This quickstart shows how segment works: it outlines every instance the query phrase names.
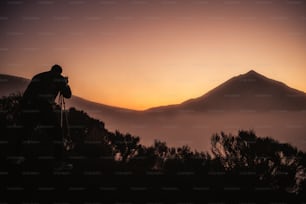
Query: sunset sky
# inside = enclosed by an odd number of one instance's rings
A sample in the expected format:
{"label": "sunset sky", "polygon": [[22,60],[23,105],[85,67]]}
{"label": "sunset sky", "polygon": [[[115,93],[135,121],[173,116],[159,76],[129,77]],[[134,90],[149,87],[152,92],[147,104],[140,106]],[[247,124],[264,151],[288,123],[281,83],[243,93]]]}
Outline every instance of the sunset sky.
{"label": "sunset sky", "polygon": [[103,1],[99,0],[69,1],[36,0],[19,1],[0,0],[0,73],[15,75],[30,78],[36,73],[48,70],[55,63],[62,65],[65,75],[69,76],[69,81],[74,95],[105,104],[140,110],[156,106],[179,103],[186,100],[200,96],[233,76],[245,73],[252,69],[266,76],[283,82],[306,93],[306,0],[250,0],[232,1],[208,0],[204,1],[196,0],[167,0]]}

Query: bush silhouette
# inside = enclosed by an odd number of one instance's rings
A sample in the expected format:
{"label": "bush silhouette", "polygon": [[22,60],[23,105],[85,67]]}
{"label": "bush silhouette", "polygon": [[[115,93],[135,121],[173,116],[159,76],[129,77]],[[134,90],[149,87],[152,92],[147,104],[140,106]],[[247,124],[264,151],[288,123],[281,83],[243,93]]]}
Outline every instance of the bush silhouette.
{"label": "bush silhouette", "polygon": [[239,131],[237,136],[227,135],[224,133],[214,135],[211,140],[212,146],[212,153],[222,164],[225,169],[229,171],[251,171],[256,172],[257,179],[278,190],[297,193],[303,190],[304,186],[300,182],[303,177],[305,180],[306,172],[304,160],[305,160],[305,154],[288,144],[281,144],[275,140],[267,137],[263,138],[257,137],[253,131]]}

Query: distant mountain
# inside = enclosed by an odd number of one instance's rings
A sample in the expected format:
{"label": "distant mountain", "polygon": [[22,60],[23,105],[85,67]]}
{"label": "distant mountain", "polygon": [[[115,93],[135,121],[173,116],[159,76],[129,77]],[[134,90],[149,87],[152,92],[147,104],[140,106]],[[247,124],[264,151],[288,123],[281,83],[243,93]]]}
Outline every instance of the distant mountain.
{"label": "distant mountain", "polygon": [[30,80],[25,78],[9,75],[4,74],[0,74],[0,96],[6,96],[12,93],[23,92],[26,88],[30,81]]}
{"label": "distant mountain", "polygon": [[175,112],[179,111],[183,112],[196,111],[196,112],[203,111],[232,111],[230,110],[250,111],[285,110],[306,110],[306,94],[303,92],[289,87],[283,83],[266,77],[252,70],[244,74],[232,78],[202,96],[198,98],[188,100],[180,104],[154,108],[148,110],[148,112]]}
{"label": "distant mountain", "polygon": [[[102,115],[107,118],[112,117],[123,117],[127,114],[136,113],[137,111],[111,106],[89,101],[80,97],[73,95],[71,99],[67,100],[66,101],[67,107],[75,107],[79,109],[83,110],[87,112],[91,115],[93,116]],[[0,74],[0,97],[3,96],[8,96],[9,94],[16,93],[20,93],[24,92],[24,91],[30,82],[30,80],[22,77],[19,77],[10,75]]]}

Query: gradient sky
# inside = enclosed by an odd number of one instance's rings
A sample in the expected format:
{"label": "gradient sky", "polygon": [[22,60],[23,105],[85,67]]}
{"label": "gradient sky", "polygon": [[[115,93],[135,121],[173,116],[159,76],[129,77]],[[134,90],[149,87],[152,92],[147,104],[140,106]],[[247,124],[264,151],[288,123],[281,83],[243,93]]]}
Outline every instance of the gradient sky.
{"label": "gradient sky", "polygon": [[266,76],[283,82],[290,86],[306,92],[306,0],[257,0],[226,1],[214,0],[148,1],[144,0],[130,1],[66,1],[38,0],[34,1],[0,0],[0,72],[30,78],[35,74],[49,69],[53,64],[58,63],[64,68],[64,75],[68,75],[74,95],[105,104],[140,110],[156,106],[179,103],[188,99],[198,97],[235,75],[242,74],[252,69]]}

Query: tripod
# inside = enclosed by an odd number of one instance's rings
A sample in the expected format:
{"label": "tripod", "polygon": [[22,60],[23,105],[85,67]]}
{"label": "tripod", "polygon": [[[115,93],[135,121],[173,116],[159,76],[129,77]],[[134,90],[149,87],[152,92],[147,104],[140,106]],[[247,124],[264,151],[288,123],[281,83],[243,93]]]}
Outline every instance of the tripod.
{"label": "tripod", "polygon": [[[59,102],[61,110],[60,115],[60,126],[62,130],[63,138],[64,147],[66,151],[72,150],[74,147],[70,133],[70,129],[69,125],[68,116],[65,105],[65,101],[63,96],[61,93],[59,96]],[[64,124],[64,120],[65,118],[66,130],[66,135],[65,133]]]}

